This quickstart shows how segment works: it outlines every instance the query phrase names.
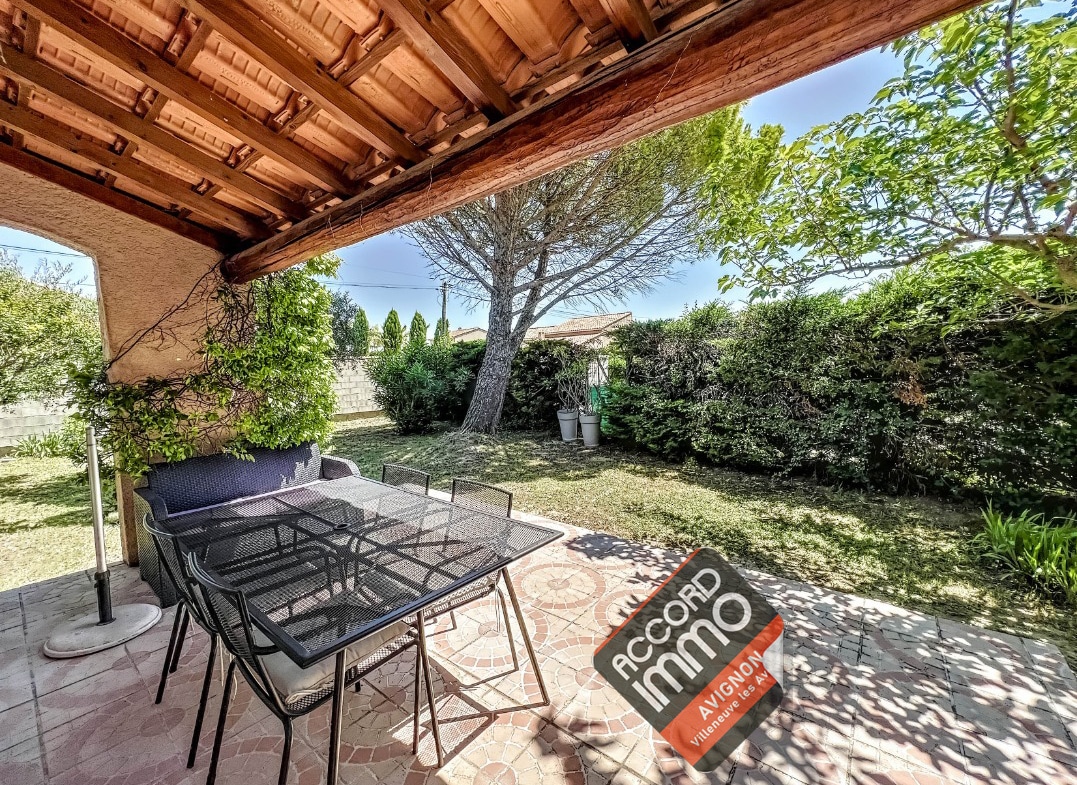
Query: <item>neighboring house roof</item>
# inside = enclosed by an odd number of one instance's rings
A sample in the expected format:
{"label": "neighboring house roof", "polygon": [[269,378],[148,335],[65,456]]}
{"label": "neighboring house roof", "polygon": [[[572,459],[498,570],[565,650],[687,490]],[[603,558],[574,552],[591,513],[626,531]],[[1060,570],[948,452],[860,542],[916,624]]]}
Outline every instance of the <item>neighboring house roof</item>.
{"label": "neighboring house roof", "polygon": [[485,329],[478,327],[471,327],[469,328],[458,328],[450,332],[451,342],[461,342],[485,339],[487,332]]}
{"label": "neighboring house roof", "polygon": [[572,318],[557,325],[531,328],[526,332],[525,341],[542,340],[564,340],[579,345],[584,345],[599,348],[605,347],[611,340],[609,334],[615,328],[629,324],[634,320],[630,311]]}
{"label": "neighboring house roof", "polygon": [[[631,311],[571,318],[557,325],[530,328],[525,335],[525,342],[537,340],[564,340],[578,345],[602,348],[608,345],[610,341],[609,332],[613,329],[630,323],[634,320]],[[453,342],[459,342],[485,339],[488,331],[479,327],[453,329],[450,333]]]}

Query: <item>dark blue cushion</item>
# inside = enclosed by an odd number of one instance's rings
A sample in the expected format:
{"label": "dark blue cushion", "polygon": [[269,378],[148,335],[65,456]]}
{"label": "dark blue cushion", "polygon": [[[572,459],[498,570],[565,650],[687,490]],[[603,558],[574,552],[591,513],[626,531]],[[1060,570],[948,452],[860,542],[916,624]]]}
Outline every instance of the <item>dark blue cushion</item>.
{"label": "dark blue cushion", "polygon": [[192,458],[176,463],[157,466],[146,474],[148,487],[163,499],[170,515],[189,510],[219,504],[238,498],[272,492],[284,488],[321,479],[321,456],[317,443],[309,443],[282,450],[266,449],[252,449],[253,462],[222,454]]}

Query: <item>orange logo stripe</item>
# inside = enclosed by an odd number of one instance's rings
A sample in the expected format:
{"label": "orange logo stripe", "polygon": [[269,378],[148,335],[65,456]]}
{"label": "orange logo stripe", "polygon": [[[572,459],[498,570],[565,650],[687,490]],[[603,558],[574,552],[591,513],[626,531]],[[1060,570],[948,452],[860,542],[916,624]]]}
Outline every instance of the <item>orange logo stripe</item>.
{"label": "orange logo stripe", "polygon": [[[757,703],[760,698],[777,683],[771,674],[749,660],[750,655],[757,654],[760,658],[764,651],[780,637],[784,626],[781,617],[777,616],[708,684],[706,688],[662,730],[662,736],[691,764],[696,764],[730,728]],[[753,671],[745,679],[745,685],[756,685],[749,698],[740,697],[737,690],[729,698],[721,697],[717,691],[733,674],[743,674],[741,667],[749,664]],[[765,678],[757,686],[756,680],[760,674]],[[704,716],[704,707],[708,713]],[[714,724],[721,718],[720,724]],[[710,732],[701,737],[710,728]]]}

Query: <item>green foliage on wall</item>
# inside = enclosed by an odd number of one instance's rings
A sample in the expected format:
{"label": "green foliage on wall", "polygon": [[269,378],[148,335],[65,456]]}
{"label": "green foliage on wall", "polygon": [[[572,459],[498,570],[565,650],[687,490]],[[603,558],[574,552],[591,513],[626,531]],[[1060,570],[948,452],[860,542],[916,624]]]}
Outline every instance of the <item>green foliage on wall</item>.
{"label": "green foliage on wall", "polygon": [[99,356],[74,368],[69,389],[70,401],[82,419],[95,427],[105,450],[112,453],[118,469],[136,477],[145,472],[152,460],[177,461],[217,448],[244,457],[250,447],[282,448],[327,437],[334,407],[330,295],[314,277],[334,274],[337,262],[331,257],[318,257],[302,265],[268,275],[246,286],[233,286],[220,281],[208,299],[206,312],[212,315],[196,353],[200,366],[190,372],[128,384],[109,382],[108,367]]}
{"label": "green foliage on wall", "polygon": [[[987,496],[1018,504],[1077,498],[1077,316],[1051,313],[1022,302],[993,277],[950,267],[933,270],[906,270],[849,300],[836,293],[796,297],[750,306],[737,314],[712,304],[672,321],[638,323],[618,330],[616,346],[625,359],[625,378],[614,384],[607,410],[609,432],[622,440],[672,459],[691,457],[748,470],[813,476],[824,481],[896,491]],[[1027,270],[1024,275],[1036,280],[1043,297],[1052,297],[1049,268]]]}

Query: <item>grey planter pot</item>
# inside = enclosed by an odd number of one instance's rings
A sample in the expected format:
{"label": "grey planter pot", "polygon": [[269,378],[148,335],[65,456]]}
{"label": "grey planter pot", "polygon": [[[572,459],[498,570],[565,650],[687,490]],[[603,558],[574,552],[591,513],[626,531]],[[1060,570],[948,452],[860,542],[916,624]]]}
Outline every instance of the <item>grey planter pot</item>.
{"label": "grey planter pot", "polygon": [[577,429],[579,417],[578,410],[574,409],[560,409],[557,413],[562,437],[563,441],[569,442],[577,440]]}
{"label": "grey planter pot", "polygon": [[597,414],[580,414],[579,419],[584,445],[588,447],[594,447],[599,445],[600,437],[601,415]]}

